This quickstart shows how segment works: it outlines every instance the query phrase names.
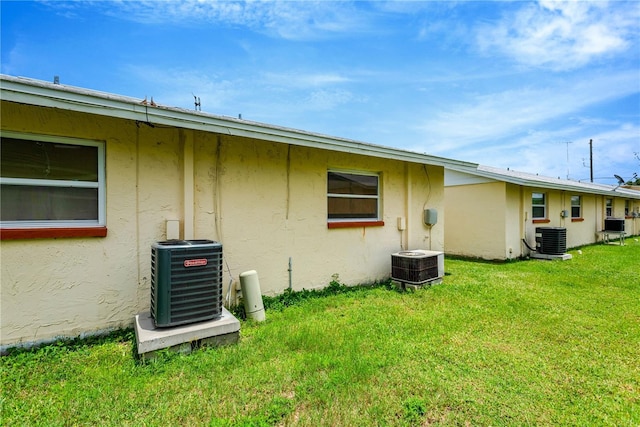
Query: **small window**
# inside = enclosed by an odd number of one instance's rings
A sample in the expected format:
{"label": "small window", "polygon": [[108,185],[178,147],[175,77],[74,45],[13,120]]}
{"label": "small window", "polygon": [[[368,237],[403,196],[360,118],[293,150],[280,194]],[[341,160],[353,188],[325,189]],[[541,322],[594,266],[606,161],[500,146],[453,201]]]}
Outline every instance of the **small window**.
{"label": "small window", "polygon": [[571,196],[571,217],[574,218],[580,218],[582,217],[581,212],[581,196],[577,196],[573,195],[575,196]]}
{"label": "small window", "polygon": [[613,215],[613,200],[609,198],[608,197],[605,201],[605,216],[608,217],[612,217]]}
{"label": "small window", "polygon": [[631,208],[631,204],[630,200],[625,200],[625,208],[624,213],[625,217],[626,217],[630,216]]}
{"label": "small window", "polygon": [[532,195],[532,219],[542,219],[546,218],[546,197],[545,193],[537,193],[533,192]]}
{"label": "small window", "polygon": [[1,191],[0,224],[4,227],[79,227],[105,225],[104,210],[104,146],[102,142],[43,136],[37,136],[3,132],[0,139],[0,183]]}
{"label": "small window", "polygon": [[328,221],[375,221],[379,220],[379,207],[380,195],[379,186],[380,180],[378,174],[357,173],[334,171],[328,171]]}

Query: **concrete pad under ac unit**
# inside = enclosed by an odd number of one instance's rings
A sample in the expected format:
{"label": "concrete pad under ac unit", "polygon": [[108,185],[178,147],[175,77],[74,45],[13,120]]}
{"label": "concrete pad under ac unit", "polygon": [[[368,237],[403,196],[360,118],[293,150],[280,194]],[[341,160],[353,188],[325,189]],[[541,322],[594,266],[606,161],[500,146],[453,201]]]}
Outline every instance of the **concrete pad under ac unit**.
{"label": "concrete pad under ac unit", "polygon": [[240,323],[230,312],[223,307],[221,317],[217,319],[179,326],[164,328],[156,328],[149,312],[141,313],[135,316],[134,326],[136,337],[138,355],[144,359],[153,358],[156,351],[164,349],[170,349],[174,351],[188,353],[195,347],[206,345],[216,346],[236,343],[239,337]]}
{"label": "concrete pad under ac unit", "polygon": [[567,253],[554,255],[556,254],[543,254],[536,252],[534,252],[530,254],[530,258],[548,260],[563,260],[561,261],[572,259],[572,255]]}

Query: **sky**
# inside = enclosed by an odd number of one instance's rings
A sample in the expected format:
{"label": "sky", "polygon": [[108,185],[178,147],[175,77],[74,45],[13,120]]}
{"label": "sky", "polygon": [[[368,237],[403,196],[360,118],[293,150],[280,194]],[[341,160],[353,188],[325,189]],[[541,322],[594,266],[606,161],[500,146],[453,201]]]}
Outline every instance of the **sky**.
{"label": "sky", "polygon": [[62,84],[137,98],[152,97],[157,104],[195,110],[194,95],[200,98],[202,112],[244,119],[486,165],[565,179],[589,181],[592,158],[594,182],[616,185],[615,173],[627,180],[640,175],[640,1],[412,1],[408,2],[286,1],[2,1],[0,5],[1,27],[1,73],[50,81],[57,75]]}

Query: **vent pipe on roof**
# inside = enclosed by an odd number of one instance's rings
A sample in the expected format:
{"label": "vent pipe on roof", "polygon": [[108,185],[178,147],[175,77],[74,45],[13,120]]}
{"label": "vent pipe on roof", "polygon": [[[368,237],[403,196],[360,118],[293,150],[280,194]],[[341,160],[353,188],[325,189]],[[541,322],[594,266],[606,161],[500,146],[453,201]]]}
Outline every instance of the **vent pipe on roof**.
{"label": "vent pipe on roof", "polygon": [[60,84],[59,76],[55,75],[54,78],[53,83],[56,84]]}

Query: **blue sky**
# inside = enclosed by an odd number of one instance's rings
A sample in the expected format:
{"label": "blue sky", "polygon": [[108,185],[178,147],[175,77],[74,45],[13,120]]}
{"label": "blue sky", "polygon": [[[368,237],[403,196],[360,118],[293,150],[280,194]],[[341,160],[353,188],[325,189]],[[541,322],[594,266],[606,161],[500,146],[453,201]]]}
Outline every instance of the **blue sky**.
{"label": "blue sky", "polygon": [[158,104],[194,109],[194,95],[200,96],[203,112],[247,119],[504,168],[576,180],[589,180],[589,139],[593,140],[594,181],[615,185],[614,173],[628,179],[640,173],[640,2],[608,1],[416,2],[319,2],[141,1],[11,2],[1,1],[1,73],[52,81],[57,74],[61,83],[143,99],[152,96]]}

